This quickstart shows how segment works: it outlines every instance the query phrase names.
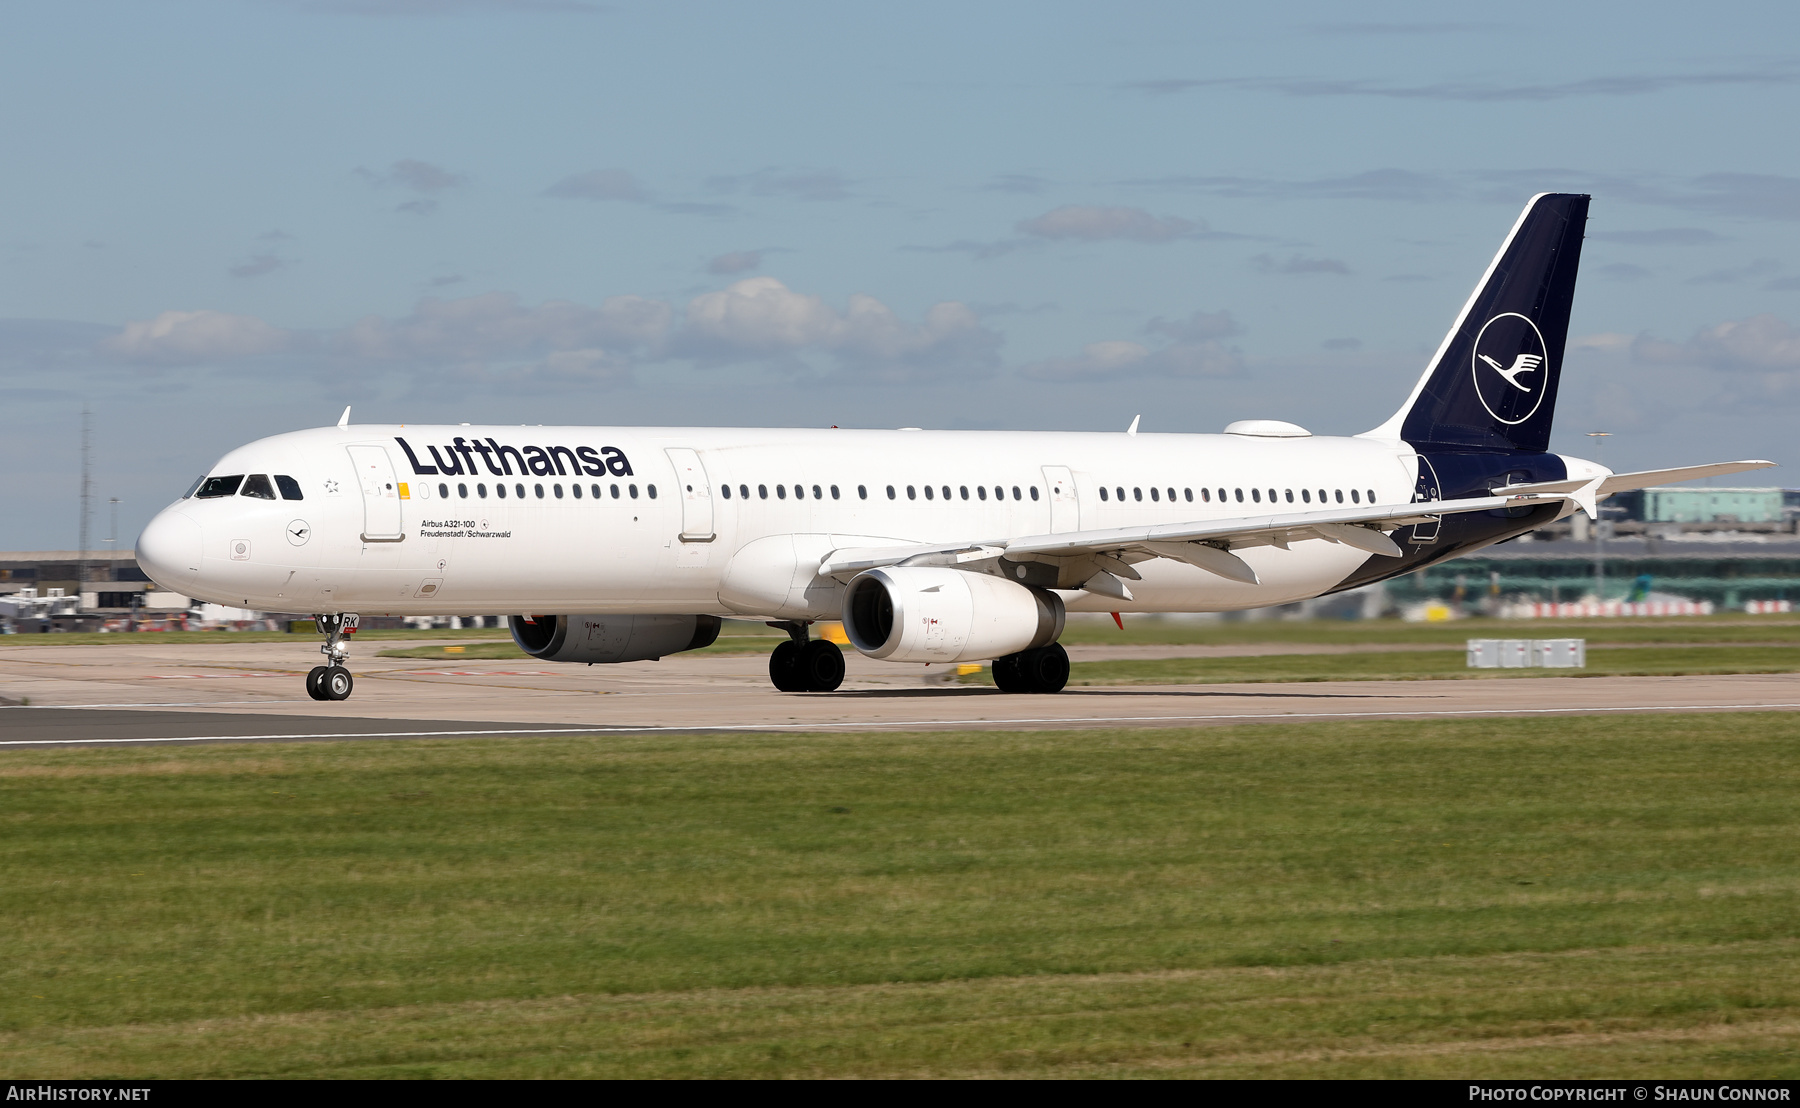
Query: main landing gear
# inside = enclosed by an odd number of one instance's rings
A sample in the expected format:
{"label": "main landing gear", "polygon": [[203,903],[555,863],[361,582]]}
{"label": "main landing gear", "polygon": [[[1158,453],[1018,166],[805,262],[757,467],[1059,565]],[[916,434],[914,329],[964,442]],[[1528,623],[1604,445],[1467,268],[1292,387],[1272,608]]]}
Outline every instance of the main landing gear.
{"label": "main landing gear", "polygon": [[355,633],[359,617],[353,613],[336,615],[319,615],[314,617],[317,628],[326,635],[326,642],[319,647],[329,661],[328,665],[314,667],[306,676],[306,689],[311,699],[341,701],[349,698],[354,688],[354,678],[344,664],[347,660],[349,650],[344,636]]}
{"label": "main landing gear", "polygon": [[1006,693],[1058,693],[1066,686],[1070,673],[1070,663],[1065,649],[1057,642],[1047,646],[1000,657],[993,661],[991,671],[996,687]]}
{"label": "main landing gear", "polygon": [[768,625],[787,631],[790,638],[776,647],[770,656],[769,669],[771,681],[780,692],[827,692],[836,690],[842,683],[845,673],[845,661],[838,645],[827,640],[808,640],[807,623],[799,621],[772,622]]}

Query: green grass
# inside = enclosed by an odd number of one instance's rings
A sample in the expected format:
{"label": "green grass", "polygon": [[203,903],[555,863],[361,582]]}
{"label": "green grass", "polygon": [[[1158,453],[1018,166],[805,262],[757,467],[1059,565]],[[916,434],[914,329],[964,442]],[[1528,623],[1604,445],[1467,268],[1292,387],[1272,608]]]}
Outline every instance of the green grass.
{"label": "green grass", "polygon": [[[1379,651],[1355,654],[1153,659],[1077,662],[1072,664],[1069,684],[1089,686],[1213,684],[1218,683],[1394,680],[1497,679],[1534,677],[1663,676],[1709,674],[1784,673],[1800,671],[1800,649],[1790,647],[1695,646],[1589,649],[1584,669],[1468,669],[1465,650],[1425,651]],[[991,670],[958,678],[964,684],[993,685]]]}
{"label": "green grass", "polygon": [[1467,638],[1585,638],[1591,643],[1800,643],[1800,615],[1751,616],[1736,612],[1708,617],[1514,620],[1470,619],[1431,623],[1409,623],[1398,620],[1301,620],[1211,621],[1169,620],[1125,614],[1122,631],[1106,617],[1071,619],[1061,639],[1065,644],[1191,644],[1214,645],[1278,643],[1350,644],[1374,643],[1462,645]]}
{"label": "green grass", "polygon": [[9,1076],[750,1076],[1164,1074],[1223,1076],[1800,1076],[1800,715],[1769,713],[1117,731],[480,740],[5,752],[0,758],[0,1067]]}

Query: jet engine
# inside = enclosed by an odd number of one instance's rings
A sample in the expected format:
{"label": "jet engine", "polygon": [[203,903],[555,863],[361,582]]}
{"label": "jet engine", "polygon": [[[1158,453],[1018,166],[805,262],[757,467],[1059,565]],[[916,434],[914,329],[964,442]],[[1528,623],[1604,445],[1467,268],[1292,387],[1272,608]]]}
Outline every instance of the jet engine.
{"label": "jet engine", "polygon": [[585,663],[614,663],[657,659],[665,655],[708,646],[717,639],[722,619],[709,615],[558,615],[554,616],[515,616],[508,618],[512,635],[518,646],[528,654],[545,661]]}
{"label": "jet engine", "polygon": [[852,580],[845,593],[843,623],[847,637],[860,652],[874,658],[897,662],[955,662],[996,658],[1054,643],[1064,628],[1065,610],[1059,596],[1000,577],[941,567],[896,567],[868,570]]}

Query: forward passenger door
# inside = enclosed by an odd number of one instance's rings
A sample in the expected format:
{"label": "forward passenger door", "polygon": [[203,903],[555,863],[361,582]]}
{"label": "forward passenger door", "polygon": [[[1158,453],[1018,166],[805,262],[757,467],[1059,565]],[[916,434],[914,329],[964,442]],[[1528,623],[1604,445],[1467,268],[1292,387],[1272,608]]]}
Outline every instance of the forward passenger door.
{"label": "forward passenger door", "polygon": [[1081,530],[1080,515],[1075,483],[1069,468],[1064,466],[1043,466],[1042,470],[1049,495],[1050,509],[1050,533],[1058,533]]}

